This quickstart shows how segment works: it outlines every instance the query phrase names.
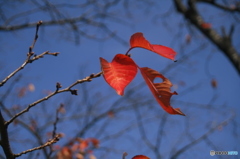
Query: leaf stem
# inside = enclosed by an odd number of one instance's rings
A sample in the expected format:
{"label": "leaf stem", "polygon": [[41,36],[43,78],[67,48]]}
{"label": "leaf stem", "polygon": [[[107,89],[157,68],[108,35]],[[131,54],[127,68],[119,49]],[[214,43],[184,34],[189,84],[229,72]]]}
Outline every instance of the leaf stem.
{"label": "leaf stem", "polygon": [[129,52],[134,48],[132,47],[130,48],[129,48],[125,55],[128,56],[130,56]]}

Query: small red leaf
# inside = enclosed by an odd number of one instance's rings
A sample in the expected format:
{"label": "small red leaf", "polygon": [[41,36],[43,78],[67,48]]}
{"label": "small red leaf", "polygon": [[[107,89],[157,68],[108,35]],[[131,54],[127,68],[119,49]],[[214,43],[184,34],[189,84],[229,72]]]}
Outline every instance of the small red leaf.
{"label": "small red leaf", "polygon": [[209,29],[212,28],[212,24],[210,23],[205,23],[205,22],[201,24],[201,27],[205,29]]}
{"label": "small red leaf", "polygon": [[175,56],[176,56],[176,52],[172,49],[168,47],[160,45],[150,44],[149,41],[148,41],[144,38],[143,33],[138,32],[138,33],[133,34],[130,39],[130,44],[131,48],[130,49],[137,47],[143,48],[149,50],[169,59],[174,60]]}
{"label": "small red leaf", "polygon": [[89,138],[88,141],[92,142],[92,145],[96,148],[100,147],[99,146],[99,140],[95,138]]}
{"label": "small red leaf", "polygon": [[213,88],[217,88],[218,83],[216,83],[218,82],[214,79],[211,80],[211,85]]}
{"label": "small red leaf", "polygon": [[[170,88],[172,87],[172,83],[166,78],[163,75],[156,71],[147,67],[142,67],[144,68],[140,68],[141,73],[144,79],[151,91],[157,101],[161,106],[164,110],[170,114],[177,114],[186,116],[185,115],[185,114],[181,112],[182,111],[178,108],[172,108],[170,105],[170,99],[172,96],[173,95],[177,95],[177,92],[171,92]],[[160,78],[164,81],[161,83],[154,83],[154,79],[158,77]]]}
{"label": "small red leaf", "polygon": [[114,58],[111,63],[108,63],[105,59],[101,58],[100,57],[100,61],[103,73],[103,76],[106,81],[110,86],[116,90],[117,94],[122,95],[124,94],[124,90],[127,85],[133,80],[137,73],[137,67],[134,61],[129,57],[125,55],[121,54],[117,54]]}
{"label": "small red leaf", "polygon": [[132,158],[133,159],[151,159],[146,156],[142,155],[141,155],[137,155]]}
{"label": "small red leaf", "polygon": [[89,146],[89,141],[87,140],[81,140],[81,141],[78,145],[80,150],[83,151]]}

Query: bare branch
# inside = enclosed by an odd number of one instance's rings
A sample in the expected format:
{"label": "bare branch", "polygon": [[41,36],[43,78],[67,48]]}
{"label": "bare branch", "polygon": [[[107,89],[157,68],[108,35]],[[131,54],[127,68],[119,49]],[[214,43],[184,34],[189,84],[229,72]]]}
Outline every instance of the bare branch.
{"label": "bare branch", "polygon": [[187,150],[191,147],[206,139],[206,137],[207,139],[209,135],[215,131],[218,127],[227,125],[235,116],[234,113],[232,116],[219,124],[213,127],[208,131],[200,137],[197,139],[186,145],[180,149],[172,155],[171,159],[175,159],[176,158]]}
{"label": "bare branch", "polygon": [[33,49],[38,38],[38,31],[41,24],[42,26],[42,21],[38,21],[40,22],[37,22],[36,26],[36,30],[34,39],[32,44],[29,48],[29,53],[28,51],[27,57],[23,64],[9,75],[0,83],[0,87],[2,86],[12,77],[18,72],[24,68],[28,63],[31,63],[36,60],[43,57],[44,55],[49,54],[47,55],[52,55],[56,56],[60,53],[56,52],[52,53],[49,53],[49,51],[46,51],[39,55],[35,55],[32,59],[32,57],[34,53],[33,54]]}
{"label": "bare branch", "polygon": [[61,136],[60,134],[57,134],[54,138],[47,142],[45,144],[38,147],[33,148],[22,152],[18,154],[13,155],[16,157],[18,157],[22,155],[33,151],[42,149],[55,143],[58,141],[60,141],[58,140],[62,137]]}
{"label": "bare branch", "polygon": [[47,100],[53,96],[60,93],[66,92],[70,92],[75,95],[76,95],[77,91],[78,90],[72,90],[71,88],[76,85],[84,82],[88,82],[92,81],[93,78],[96,78],[101,76],[102,72],[100,72],[96,74],[91,74],[91,75],[84,78],[85,79],[78,80],[72,84],[68,87],[64,89],[60,90],[56,90],[56,91],[43,98],[36,101],[31,104],[27,105],[29,106],[11,118],[9,121],[5,122],[6,127],[7,126],[16,119],[16,118],[29,111],[30,109],[31,108],[40,103],[46,100]]}
{"label": "bare branch", "polygon": [[33,54],[29,54],[28,52],[27,58],[23,64],[18,68],[10,74],[0,83],[0,87],[1,87],[12,77],[18,72],[23,69],[25,68],[25,67],[28,63],[32,63],[34,61],[39,59],[40,58],[44,57],[44,55],[51,55],[56,56],[60,53],[57,52],[51,53],[48,51],[43,52],[42,54],[35,56],[32,58],[31,58]]}
{"label": "bare branch", "polygon": [[5,121],[2,115],[1,110],[0,111],[0,128],[1,140],[0,144],[1,142],[1,147],[2,147],[5,154],[7,158],[8,159],[13,159],[15,158],[13,153],[12,152],[10,145],[9,140],[7,129],[7,126],[4,125]]}
{"label": "bare branch", "polygon": [[[209,27],[203,27],[203,23],[204,25],[205,23],[202,17],[198,12],[196,8],[196,1],[190,0],[188,2],[189,9],[182,3],[182,0],[174,0],[176,8],[177,8],[178,12],[179,12],[184,15],[184,17],[188,20],[194,25],[210,40],[218,47],[231,62],[237,71],[240,76],[240,56],[239,54],[234,47],[231,42],[231,37],[227,36],[222,36],[217,33],[213,28]],[[233,30],[234,29],[231,29],[230,34],[232,34]]]}
{"label": "bare branch", "polygon": [[226,11],[231,12],[239,12],[240,14],[240,8],[236,7],[238,6],[229,7],[216,3],[216,1],[214,0],[197,0],[198,2],[202,2],[207,3],[213,6]]}
{"label": "bare branch", "polygon": [[58,116],[61,109],[63,109],[64,105],[62,104],[61,103],[59,107],[56,111],[56,118],[54,123],[53,124],[53,128],[54,126],[52,134],[52,137],[53,139],[56,134],[57,128],[57,124],[59,120],[59,116]]}
{"label": "bare branch", "polygon": [[38,38],[38,32],[39,28],[42,23],[42,21],[39,21],[36,26],[36,31],[35,36],[33,42],[33,43],[29,48],[29,54],[33,54],[32,51]]}
{"label": "bare branch", "polygon": [[127,152],[124,152],[122,156],[122,159],[126,159],[127,154],[128,156]]}
{"label": "bare branch", "polygon": [[134,106],[136,118],[137,119],[137,123],[139,131],[140,134],[142,139],[149,148],[154,151],[156,150],[155,147],[155,145],[151,143],[147,137],[146,132],[143,125],[142,117],[137,107]]}

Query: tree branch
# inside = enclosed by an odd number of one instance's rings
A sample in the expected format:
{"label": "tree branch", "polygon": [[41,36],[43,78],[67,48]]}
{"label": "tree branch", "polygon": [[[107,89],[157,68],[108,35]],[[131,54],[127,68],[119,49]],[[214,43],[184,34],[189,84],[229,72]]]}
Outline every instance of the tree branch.
{"label": "tree branch", "polygon": [[68,87],[64,89],[60,90],[57,87],[56,91],[43,98],[36,101],[28,105],[29,106],[11,118],[9,121],[5,122],[5,126],[7,126],[12,122],[18,117],[23,114],[29,111],[30,109],[31,108],[40,103],[46,100],[47,100],[53,96],[60,93],[67,92],[71,92],[71,94],[76,95],[77,95],[77,90],[72,90],[71,88],[76,85],[84,82],[88,82],[92,81],[93,78],[96,78],[101,76],[102,72],[100,72],[96,74],[91,74],[91,75],[84,78],[85,79],[78,80],[72,84]]}
{"label": "tree branch", "polygon": [[4,125],[5,121],[2,115],[1,110],[0,111],[0,130],[1,138],[1,142],[0,142],[4,152],[7,159],[13,159],[15,158],[13,153],[12,152],[9,141],[9,139],[7,130],[7,126]]}
{"label": "tree branch", "polygon": [[236,7],[238,6],[229,7],[216,3],[216,1],[214,0],[196,0],[199,2],[203,2],[211,5],[220,9],[230,12],[239,12],[240,14],[240,8]]}
{"label": "tree branch", "polygon": [[128,156],[127,152],[124,152],[122,156],[122,159],[126,159],[127,154]]}
{"label": "tree branch", "polygon": [[[218,47],[231,62],[237,71],[240,76],[240,56],[232,44],[230,35],[226,36],[222,36],[217,33],[213,28],[209,27],[203,27],[204,24],[206,24],[201,16],[198,12],[196,8],[196,1],[194,0],[189,0],[188,3],[189,8],[183,5],[182,0],[174,0],[175,6],[178,12],[179,12],[184,15],[184,17],[188,20],[202,32],[212,43]],[[232,28],[230,32],[232,35]]]}
{"label": "tree branch", "polygon": [[22,155],[33,151],[42,149],[55,143],[58,141],[59,141],[59,140],[61,136],[60,134],[57,134],[54,138],[47,142],[45,144],[38,147],[33,148],[22,152],[18,154],[13,155],[16,157],[18,157]]}
{"label": "tree branch", "polygon": [[52,53],[49,53],[49,51],[46,51],[39,55],[34,55],[36,56],[32,57],[34,54],[33,49],[37,41],[38,37],[38,31],[41,24],[42,26],[42,21],[38,21],[40,22],[37,22],[35,26],[36,26],[36,30],[32,45],[29,47],[29,51],[27,55],[27,57],[23,64],[18,68],[10,74],[0,83],[0,87],[2,86],[12,77],[18,72],[24,68],[28,63],[32,63],[34,61],[39,59],[40,58],[44,57],[44,55],[49,54],[47,55],[52,55],[56,56],[60,53],[56,52]]}
{"label": "tree branch", "polygon": [[56,56],[60,53],[57,52],[51,53],[48,51],[43,52],[42,54],[35,56],[31,59],[32,56],[33,55],[28,53],[27,58],[23,64],[18,68],[10,74],[0,83],[0,87],[1,87],[12,77],[18,72],[23,69],[25,68],[25,67],[28,63],[32,63],[34,61],[39,59],[40,58],[44,57],[44,55],[52,55]]}
{"label": "tree branch", "polygon": [[220,126],[224,126],[228,124],[235,116],[236,115],[232,115],[232,116],[219,124],[214,127],[213,127],[208,131],[200,137],[197,139],[186,145],[180,149],[172,155],[171,159],[175,159],[176,158],[187,150],[189,150],[189,148],[195,145],[204,140],[212,133]]}
{"label": "tree branch", "polygon": [[[80,17],[70,18],[62,19],[58,20],[54,20],[46,21],[42,22],[42,25],[58,25],[58,24],[62,25],[66,23],[75,23],[79,21],[81,21],[87,23],[91,23],[96,24],[92,22],[94,21],[92,21],[88,19],[83,16],[78,16]],[[0,26],[0,31],[6,31],[19,30],[25,28],[30,28],[35,27],[38,23],[39,22],[35,23],[37,22],[31,22],[33,23],[28,23],[12,26]]]}

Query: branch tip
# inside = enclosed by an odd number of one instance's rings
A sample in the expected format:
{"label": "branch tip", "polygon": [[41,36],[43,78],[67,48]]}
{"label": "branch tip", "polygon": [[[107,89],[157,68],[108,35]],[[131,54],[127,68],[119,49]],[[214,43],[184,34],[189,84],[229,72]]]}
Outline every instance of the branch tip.
{"label": "branch tip", "polygon": [[56,93],[61,87],[62,89],[62,86],[58,81],[56,84]]}
{"label": "branch tip", "polygon": [[124,158],[129,154],[126,152],[124,152],[122,158],[122,159],[126,159]]}

